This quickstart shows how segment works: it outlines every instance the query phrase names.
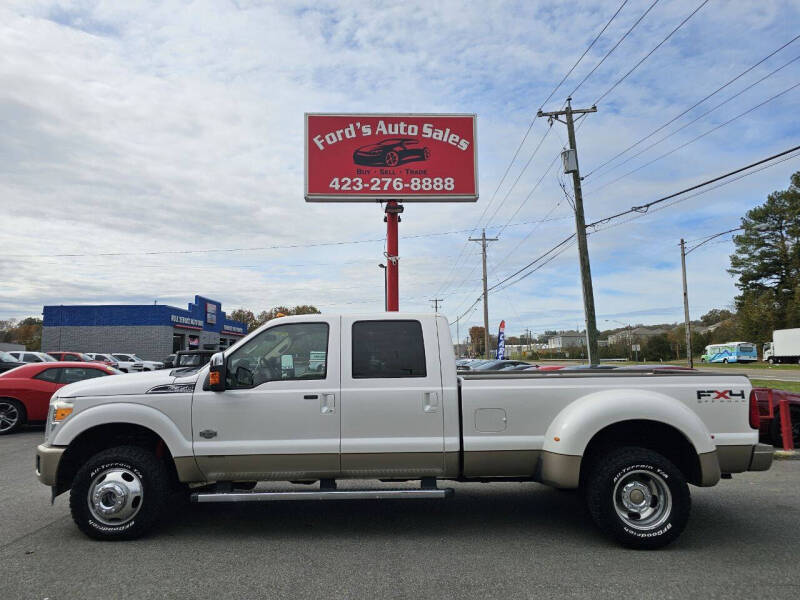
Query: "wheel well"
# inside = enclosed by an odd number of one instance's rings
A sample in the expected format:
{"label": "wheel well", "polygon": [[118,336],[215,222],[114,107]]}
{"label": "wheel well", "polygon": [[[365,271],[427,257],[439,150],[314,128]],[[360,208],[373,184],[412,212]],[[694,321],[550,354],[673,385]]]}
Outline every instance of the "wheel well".
{"label": "wheel well", "polygon": [[601,430],[592,438],[584,451],[580,477],[581,485],[596,460],[609,450],[625,446],[638,446],[658,452],[676,465],[689,483],[699,485],[702,478],[699,458],[693,445],[681,431],[667,424],[645,420],[632,420],[613,424]]}
{"label": "wheel well", "polygon": [[86,461],[92,456],[103,450],[117,446],[136,446],[151,451],[166,464],[169,471],[177,482],[177,473],[174,461],[167,445],[157,433],[143,426],[126,423],[114,423],[96,426],[83,432],[70,443],[61,460],[58,469],[55,494],[60,494],[69,489],[77,472]]}

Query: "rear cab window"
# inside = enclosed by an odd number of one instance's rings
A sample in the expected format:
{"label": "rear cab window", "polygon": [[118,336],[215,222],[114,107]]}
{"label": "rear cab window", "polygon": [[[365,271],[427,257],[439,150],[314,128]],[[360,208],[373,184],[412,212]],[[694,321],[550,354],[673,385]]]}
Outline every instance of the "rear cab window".
{"label": "rear cab window", "polygon": [[352,326],[352,379],[389,378],[423,378],[427,376],[426,360],[422,327],[420,321],[408,320],[388,320],[384,321],[355,321]]}

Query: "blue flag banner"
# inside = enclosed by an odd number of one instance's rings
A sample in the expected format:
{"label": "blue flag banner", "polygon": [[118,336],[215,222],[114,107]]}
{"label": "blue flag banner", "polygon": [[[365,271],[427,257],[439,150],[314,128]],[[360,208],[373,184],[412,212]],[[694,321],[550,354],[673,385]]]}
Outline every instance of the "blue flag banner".
{"label": "blue flag banner", "polygon": [[502,360],[505,359],[505,341],[504,337],[505,321],[503,320],[500,324],[498,336],[498,339],[496,355],[496,359]]}

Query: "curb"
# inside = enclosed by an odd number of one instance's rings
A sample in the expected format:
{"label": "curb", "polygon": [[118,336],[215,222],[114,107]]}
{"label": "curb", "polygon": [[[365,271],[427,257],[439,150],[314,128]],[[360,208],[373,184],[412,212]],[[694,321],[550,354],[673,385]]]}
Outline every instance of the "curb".
{"label": "curb", "polygon": [[796,450],[787,451],[785,450],[774,450],[774,460],[800,460],[800,451]]}

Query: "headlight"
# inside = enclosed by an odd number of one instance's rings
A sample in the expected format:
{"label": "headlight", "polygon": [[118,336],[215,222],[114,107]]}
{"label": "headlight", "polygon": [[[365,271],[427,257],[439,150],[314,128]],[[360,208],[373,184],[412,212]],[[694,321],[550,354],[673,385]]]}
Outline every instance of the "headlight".
{"label": "headlight", "polygon": [[73,403],[61,398],[57,398],[51,403],[52,416],[51,423],[56,424],[61,422],[71,415],[74,409]]}
{"label": "headlight", "polygon": [[45,440],[46,442],[57,426],[71,415],[74,409],[73,403],[65,399],[56,397],[51,400],[48,414],[45,435]]}

